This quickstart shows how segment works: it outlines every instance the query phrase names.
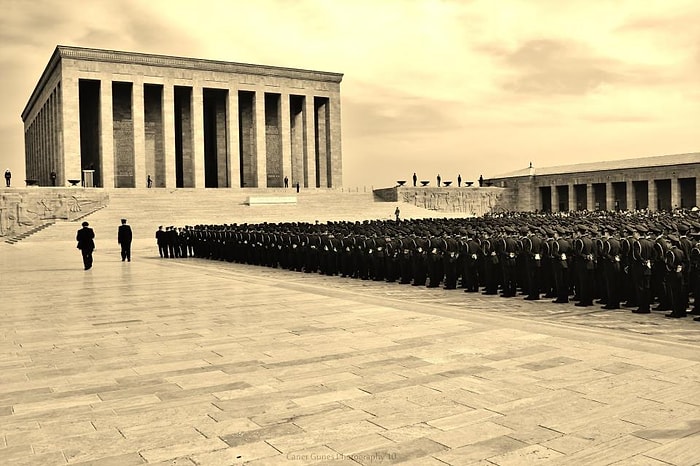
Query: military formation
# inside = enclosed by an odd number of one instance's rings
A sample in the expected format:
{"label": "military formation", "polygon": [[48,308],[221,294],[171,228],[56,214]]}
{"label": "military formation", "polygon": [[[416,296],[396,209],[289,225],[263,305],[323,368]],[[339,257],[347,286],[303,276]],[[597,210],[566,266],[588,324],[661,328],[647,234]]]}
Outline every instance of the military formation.
{"label": "military formation", "polygon": [[193,257],[286,269],[306,273],[316,273],[434,288],[461,289],[465,292],[514,298],[520,294],[527,300],[551,299],[558,304],[574,302],[577,307],[600,305],[607,310],[630,308],[633,313],[649,313],[653,310],[666,311],[666,317],[681,318],[691,314],[700,317],[700,212],[681,210],[672,212],[636,212],[504,213],[475,218],[368,221],[359,222],[234,224],[169,227],[156,233],[162,258]]}

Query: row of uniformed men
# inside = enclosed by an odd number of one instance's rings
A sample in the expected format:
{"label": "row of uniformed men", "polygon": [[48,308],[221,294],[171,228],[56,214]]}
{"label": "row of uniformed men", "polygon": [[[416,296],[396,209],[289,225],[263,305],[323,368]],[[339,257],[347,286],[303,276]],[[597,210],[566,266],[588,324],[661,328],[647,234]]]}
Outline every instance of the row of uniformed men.
{"label": "row of uniformed men", "polygon": [[[485,220],[477,227],[439,228],[427,229],[424,220],[411,229],[411,221],[368,224],[328,224],[200,225],[179,230],[178,242],[197,257],[284,268],[291,270],[393,282],[432,287],[443,285],[447,289],[464,288],[464,292],[478,292],[482,286],[485,293],[513,298],[520,289],[530,301],[543,297],[555,298],[554,303],[566,303],[571,299],[581,307],[592,306],[595,298],[607,309],[619,309],[623,303],[638,313],[650,313],[652,303],[658,302],[657,310],[671,311],[668,317],[685,317],[691,296],[700,297],[700,224],[694,233],[683,223],[678,232],[665,234],[638,224],[596,227],[589,223],[547,228],[524,224],[516,228],[499,222],[493,227]],[[692,314],[700,314],[700,304],[696,298]]]}

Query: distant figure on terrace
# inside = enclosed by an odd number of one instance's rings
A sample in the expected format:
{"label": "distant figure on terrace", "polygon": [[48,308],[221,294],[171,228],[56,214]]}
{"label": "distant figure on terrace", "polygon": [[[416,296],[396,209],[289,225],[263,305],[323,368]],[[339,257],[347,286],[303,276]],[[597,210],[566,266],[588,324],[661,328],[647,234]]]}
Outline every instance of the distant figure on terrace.
{"label": "distant figure on terrace", "polygon": [[413,186],[416,187],[417,183],[417,175],[414,171],[412,179],[413,181]]}
{"label": "distant figure on terrace", "polygon": [[397,206],[394,213],[397,222],[400,221],[400,210],[399,206]]}
{"label": "distant figure on terrace", "polygon": [[483,175],[480,175],[478,182],[479,182],[479,187],[483,187],[484,181]]}
{"label": "distant figure on terrace", "polygon": [[461,187],[462,177],[461,179],[461,174],[458,174],[457,180],[458,184],[458,187]]}
{"label": "distant figure on terrace", "polygon": [[51,171],[50,173],[50,177],[52,185],[52,186],[56,186],[56,183],[57,175],[55,171]]}
{"label": "distant figure on terrace", "polygon": [[152,179],[150,174],[148,175],[147,176],[147,188],[151,188],[152,186]]}
{"label": "distant figure on terrace", "polygon": [[284,187],[287,188],[288,188],[289,180],[287,176],[285,176],[284,179]]}
{"label": "distant figure on terrace", "polygon": [[7,168],[4,175],[5,176],[6,184],[7,187],[10,187],[11,183],[11,172],[9,168]]}
{"label": "distant figure on terrace", "polygon": [[439,174],[437,176],[437,186],[440,187],[441,185],[441,178]]}

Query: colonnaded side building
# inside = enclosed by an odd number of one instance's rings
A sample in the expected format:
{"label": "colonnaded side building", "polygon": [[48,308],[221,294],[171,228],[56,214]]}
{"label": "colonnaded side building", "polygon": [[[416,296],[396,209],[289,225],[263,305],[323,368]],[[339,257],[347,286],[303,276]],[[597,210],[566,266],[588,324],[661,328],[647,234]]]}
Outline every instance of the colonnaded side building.
{"label": "colonnaded side building", "polygon": [[532,167],[491,178],[487,184],[505,189],[510,192],[514,210],[531,211],[620,210],[667,210],[700,206],[700,153],[668,155],[540,168]]}
{"label": "colonnaded side building", "polygon": [[286,176],[290,186],[317,187],[340,187],[342,183],[340,106],[340,84],[343,74],[336,73],[190,58],[64,46],[58,45],[22,113],[25,133],[26,176],[44,187],[52,184],[51,173],[56,172],[56,186],[65,186],[69,180],[83,180],[86,186],[124,188],[145,187],[149,175],[155,187],[219,188],[224,187],[282,187]]}

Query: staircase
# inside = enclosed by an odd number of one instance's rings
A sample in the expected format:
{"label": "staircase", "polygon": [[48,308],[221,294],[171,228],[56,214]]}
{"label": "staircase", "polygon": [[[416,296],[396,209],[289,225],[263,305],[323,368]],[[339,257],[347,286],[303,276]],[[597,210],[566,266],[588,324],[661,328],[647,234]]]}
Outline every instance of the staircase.
{"label": "staircase", "polygon": [[[180,227],[195,224],[306,222],[381,220],[394,219],[394,209],[399,206],[402,219],[459,216],[463,215],[438,213],[403,202],[374,202],[372,193],[346,192],[337,190],[303,189],[298,195],[294,189],[275,188],[207,189],[141,189],[109,190],[110,202],[108,206],[89,215],[85,218],[95,230],[98,238],[109,232],[116,242],[116,232],[121,218],[126,218],[134,233],[134,239],[152,239],[159,225]],[[53,227],[31,236],[30,241],[73,241],[81,221],[55,223]],[[247,205],[246,201],[249,196],[267,196],[297,196],[297,204]]]}
{"label": "staircase", "polygon": [[9,244],[14,244],[35,234],[54,224],[54,221],[49,221],[17,235],[5,239],[5,242]]}

